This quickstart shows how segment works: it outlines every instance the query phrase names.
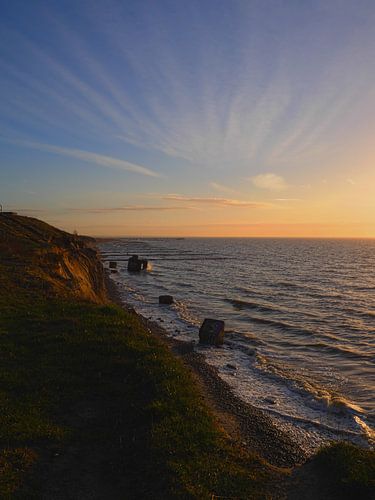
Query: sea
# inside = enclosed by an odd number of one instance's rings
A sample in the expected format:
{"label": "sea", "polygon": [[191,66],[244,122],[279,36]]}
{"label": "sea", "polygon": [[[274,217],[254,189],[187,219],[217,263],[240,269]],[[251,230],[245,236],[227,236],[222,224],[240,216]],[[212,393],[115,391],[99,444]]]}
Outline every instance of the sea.
{"label": "sea", "polygon": [[[195,350],[204,355],[207,363],[217,368],[219,376],[229,384],[235,394],[245,401],[269,414],[277,426],[284,431],[310,455],[322,445],[334,440],[347,440],[363,446],[374,446],[375,440],[375,240],[367,239],[178,238],[125,238],[101,242],[100,249],[105,267],[112,260],[117,261],[117,272],[109,275],[117,285],[122,298],[139,313],[161,325],[171,337],[193,344]],[[199,346],[199,327],[205,318],[225,320],[225,341],[223,347]],[[132,254],[148,259],[148,269],[139,273],[128,273],[127,260]],[[158,296],[172,294],[175,300],[172,306],[158,304]]]}

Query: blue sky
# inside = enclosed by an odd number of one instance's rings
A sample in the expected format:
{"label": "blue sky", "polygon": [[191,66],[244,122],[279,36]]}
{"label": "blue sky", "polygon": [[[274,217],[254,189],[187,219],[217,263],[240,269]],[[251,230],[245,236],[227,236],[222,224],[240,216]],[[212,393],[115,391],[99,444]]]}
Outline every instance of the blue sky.
{"label": "blue sky", "polygon": [[331,228],[347,226],[341,233],[367,235],[375,236],[374,174],[375,90],[375,3],[371,1],[266,1],[175,1],[82,1],[0,0],[1,11],[0,30],[0,200],[7,206],[44,219],[65,228],[93,234],[228,234],[228,227],[238,224],[238,235],[252,235],[251,226],[267,226],[273,236],[275,225],[295,226],[328,224],[333,235],[342,234]]}

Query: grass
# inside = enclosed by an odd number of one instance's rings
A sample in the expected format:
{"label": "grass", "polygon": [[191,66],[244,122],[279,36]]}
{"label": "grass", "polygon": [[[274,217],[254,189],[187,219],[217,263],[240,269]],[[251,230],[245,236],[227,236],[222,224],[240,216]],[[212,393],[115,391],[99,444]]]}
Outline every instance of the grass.
{"label": "grass", "polygon": [[[0,216],[0,405],[0,498],[43,498],[210,499],[216,496],[226,498],[280,498],[287,473],[274,467],[229,442],[205,405],[186,367],[170,353],[161,341],[146,330],[137,317],[112,304],[92,302],[74,297],[68,287],[64,294],[61,283],[55,290],[43,259],[50,245],[63,245],[65,252],[77,253],[77,239],[35,220],[22,217],[7,218]],[[329,498],[369,498],[373,487],[374,453],[343,444],[323,449],[315,459],[317,479],[326,485]]]}
{"label": "grass", "polygon": [[138,318],[111,304],[98,304],[56,293],[44,285],[37,272],[38,238],[33,237],[31,245],[27,230],[25,246],[22,229],[12,243],[17,252],[0,257],[0,402],[2,409],[0,416],[0,498],[39,498],[61,481],[61,473],[67,477],[69,493],[81,498],[82,484],[88,481],[94,484],[97,491],[108,488],[107,498],[118,498],[118,492],[125,492],[123,498],[210,498],[214,495],[241,498],[271,498],[270,486],[283,475],[281,471],[231,445],[215,424],[212,416],[204,404],[187,369],[168,350],[162,342],[145,330]]}
{"label": "grass", "polygon": [[375,496],[375,455],[374,451],[359,448],[349,443],[341,442],[322,448],[318,453],[314,459],[314,465],[330,497],[340,500],[352,500],[350,499],[372,500]]}

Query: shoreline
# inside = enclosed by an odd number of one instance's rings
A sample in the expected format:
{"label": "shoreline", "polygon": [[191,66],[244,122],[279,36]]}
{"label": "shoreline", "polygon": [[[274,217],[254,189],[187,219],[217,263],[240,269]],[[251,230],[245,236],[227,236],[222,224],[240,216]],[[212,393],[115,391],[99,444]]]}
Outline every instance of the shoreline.
{"label": "shoreline", "polygon": [[[111,276],[123,300],[136,309],[137,313],[156,323],[156,327],[167,331],[165,336],[195,344],[194,350],[204,356],[206,364],[216,368],[220,378],[226,382],[237,397],[264,412],[278,429],[285,433],[309,456],[313,456],[320,448],[333,442],[347,441],[361,447],[372,449],[374,444],[371,389],[371,374],[366,364],[357,363],[357,358],[347,363],[339,348],[340,337],[329,333],[339,328],[332,315],[326,316],[330,302],[309,313],[304,306],[303,293],[294,291],[291,278],[284,281],[278,278],[279,271],[272,273],[274,284],[267,279],[267,265],[248,284],[246,278],[247,247],[234,247],[244,258],[242,267],[236,267],[239,274],[235,283],[231,278],[232,262],[223,264],[225,273],[219,267],[215,258],[233,258],[233,247],[187,245],[161,241],[155,244],[146,240],[137,242],[117,240],[110,244],[100,245],[104,265],[108,267],[108,260],[117,260],[118,273]],[[198,327],[206,316],[226,320],[225,344],[220,349],[198,345]],[[150,259],[150,271],[142,276],[126,275],[126,260],[133,252]],[[176,299],[171,307],[159,307],[157,296],[164,293],[171,294]],[[342,342],[350,343],[355,338],[344,330]],[[371,341],[364,335],[363,345],[368,349]],[[352,319],[345,313],[341,321]],[[285,297],[278,298],[286,287]]]}
{"label": "shoreline", "polygon": [[242,400],[234,394],[232,388],[219,375],[217,369],[206,362],[202,354],[195,352],[191,344],[169,337],[167,331],[157,323],[148,319],[122,300],[118,289],[106,269],[105,282],[109,299],[130,313],[135,315],[149,332],[163,341],[176,356],[180,358],[193,374],[205,402],[213,413],[218,423],[223,429],[229,438],[248,451],[255,453],[276,467],[291,468],[303,464],[309,457],[305,451],[284,432],[273,423],[271,417],[261,410]]}

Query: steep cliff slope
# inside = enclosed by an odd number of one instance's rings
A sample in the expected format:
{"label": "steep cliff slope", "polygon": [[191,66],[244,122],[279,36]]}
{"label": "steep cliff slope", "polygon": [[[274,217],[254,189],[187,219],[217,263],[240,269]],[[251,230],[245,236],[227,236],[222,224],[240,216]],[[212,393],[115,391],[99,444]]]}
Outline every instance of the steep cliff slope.
{"label": "steep cliff slope", "polygon": [[97,302],[105,301],[104,273],[102,266],[97,257],[97,253],[92,244],[94,240],[86,237],[79,237],[59,230],[39,220],[33,218],[10,214],[0,214],[0,251],[1,261],[13,266],[14,275],[21,277],[25,285],[33,287],[38,283],[46,292],[78,296]]}

